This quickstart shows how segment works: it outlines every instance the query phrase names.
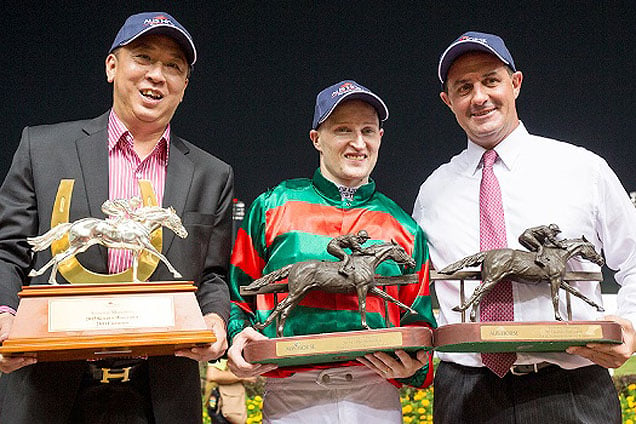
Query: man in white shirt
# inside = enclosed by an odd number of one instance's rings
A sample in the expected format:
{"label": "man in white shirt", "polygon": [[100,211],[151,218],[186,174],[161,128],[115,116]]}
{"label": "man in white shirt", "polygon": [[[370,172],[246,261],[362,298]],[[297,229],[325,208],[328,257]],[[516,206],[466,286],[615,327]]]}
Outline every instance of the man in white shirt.
{"label": "man in white shirt", "polygon": [[[438,73],[443,89],[440,96],[467,135],[467,148],[435,171],[420,188],[413,215],[429,237],[431,262],[437,270],[480,250],[480,184],[482,176],[482,155],[493,148],[498,156],[492,168],[500,187],[508,247],[519,249],[518,238],[526,228],[555,223],[561,228],[561,238],[585,237],[603,252],[608,266],[617,271],[615,277],[621,288],[618,294],[618,317],[609,317],[623,326],[624,344],[572,347],[562,353],[518,353],[512,369],[501,378],[484,366],[479,353],[439,353],[441,362],[435,377],[434,422],[446,423],[479,422],[505,423],[570,422],[601,423],[621,423],[621,415],[617,395],[607,369],[622,365],[635,350],[636,290],[636,212],[619,180],[603,159],[581,147],[529,134],[518,118],[515,102],[520,92],[523,79],[502,39],[492,34],[469,32],[459,37],[445,50],[440,59]],[[512,283],[515,321],[552,321],[553,315],[549,284],[527,285]],[[440,305],[439,325],[461,322],[461,314],[451,309],[460,302],[458,281],[436,281],[435,286]],[[604,318],[580,299],[572,299],[573,320],[594,320]],[[602,303],[599,282],[571,283],[586,296],[598,303]],[[570,261],[568,269],[580,271],[599,271],[598,266],[586,261]],[[479,282],[466,282],[465,293],[472,293]],[[563,296],[560,307],[565,312]]]}

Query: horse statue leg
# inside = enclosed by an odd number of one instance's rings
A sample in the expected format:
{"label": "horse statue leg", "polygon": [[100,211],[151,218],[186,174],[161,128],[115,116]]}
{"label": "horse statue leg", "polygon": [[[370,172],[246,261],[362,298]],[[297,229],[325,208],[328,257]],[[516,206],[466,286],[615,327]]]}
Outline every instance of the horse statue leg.
{"label": "horse statue leg", "polygon": [[[495,280],[489,279],[485,279],[477,288],[474,293],[471,297],[472,301],[472,306],[470,314],[470,322],[476,322],[476,316],[477,308],[481,302],[484,296],[490,292],[495,286],[495,285],[501,281],[501,278]],[[467,304],[471,302],[470,299]]]}
{"label": "horse statue leg", "polygon": [[360,318],[361,316],[361,326],[365,329],[369,330],[370,328],[367,323],[366,318],[366,297],[368,288],[365,284],[361,284],[356,286],[356,291],[358,299]]}
{"label": "horse statue leg", "polygon": [[481,284],[477,286],[473,293],[468,300],[464,303],[452,308],[452,310],[458,312],[462,312],[466,310],[472,306],[472,308],[469,316],[471,322],[475,322],[476,318],[476,311],[478,306],[482,298],[501,280],[493,280],[485,279]]}
{"label": "horse statue leg", "polygon": [[554,310],[555,320],[559,321],[563,321],[559,311],[559,293],[558,291],[562,281],[559,277],[555,277],[550,279],[550,284],[551,296]]}
{"label": "horse statue leg", "polygon": [[[149,251],[160,259],[164,263],[175,278],[182,278],[182,276],[170,263],[166,257],[162,254],[151,244],[149,240],[141,240],[144,248]],[[135,277],[136,279],[136,272]]]}
{"label": "horse statue leg", "polygon": [[82,246],[75,245],[71,246],[66,250],[56,255],[48,262],[42,267],[38,270],[32,270],[29,272],[29,276],[32,277],[38,276],[43,274],[49,267],[53,266],[48,282],[52,284],[57,284],[56,277],[57,272],[59,264],[65,260],[78,254],[83,252],[96,243],[97,242],[90,240],[86,245]]}
{"label": "horse statue leg", "polygon": [[587,303],[591,306],[595,307],[599,312],[605,312],[604,308],[585,296],[579,291],[573,287],[568,283],[562,280],[561,281],[561,287],[573,295],[581,299]]}
{"label": "horse statue leg", "polygon": [[417,314],[417,311],[416,311],[405,304],[394,298],[382,290],[381,290],[376,287],[369,288],[369,292],[383,299],[391,302],[395,304],[406,311],[407,311],[407,316],[413,314]]}
{"label": "horse statue leg", "polygon": [[[277,305],[271,314],[267,318],[263,323],[257,323],[252,326],[257,330],[261,330],[269,326],[277,317],[285,312],[290,313],[286,308],[290,307],[294,303],[295,297],[292,293],[289,293],[287,297]],[[282,337],[282,329],[279,324],[279,328],[277,328],[277,337]]]}

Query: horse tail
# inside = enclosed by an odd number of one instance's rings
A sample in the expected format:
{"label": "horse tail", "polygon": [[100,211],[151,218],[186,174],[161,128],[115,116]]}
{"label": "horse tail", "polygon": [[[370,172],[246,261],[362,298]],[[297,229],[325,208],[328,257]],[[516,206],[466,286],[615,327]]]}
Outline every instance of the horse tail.
{"label": "horse tail", "polygon": [[59,240],[67,233],[72,223],[66,223],[61,223],[51,229],[42,235],[33,237],[27,237],[27,241],[32,247],[32,251],[40,251],[44,250],[50,246],[55,240]]}
{"label": "horse tail", "polygon": [[451,274],[463,268],[468,267],[475,266],[482,263],[488,251],[483,251],[470,256],[469,256],[451,264],[439,271],[440,274]]}
{"label": "horse tail", "polygon": [[288,276],[291,268],[295,264],[289,264],[262,277],[254,281],[243,289],[246,291],[252,291],[256,292],[261,288],[266,286],[274,282],[282,279]]}

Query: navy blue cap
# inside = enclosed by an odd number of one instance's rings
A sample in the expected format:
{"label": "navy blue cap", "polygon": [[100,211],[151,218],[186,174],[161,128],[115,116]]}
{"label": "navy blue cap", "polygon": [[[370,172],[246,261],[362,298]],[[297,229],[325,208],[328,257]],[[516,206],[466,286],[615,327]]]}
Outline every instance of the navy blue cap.
{"label": "navy blue cap", "polygon": [[173,38],[181,47],[190,66],[196,62],[197,56],[196,49],[191,36],[185,28],[174,18],[170,15],[164,12],[145,12],[130,16],[125,22],[119,31],[109,51],[109,55],[115,49],[128,44],[141,36],[149,34],[162,34]]}
{"label": "navy blue cap", "polygon": [[496,35],[478,32],[466,32],[454,41],[442,54],[439,61],[438,70],[438,77],[441,83],[444,84],[449,70],[454,61],[460,56],[472,51],[483,51],[494,55],[506,65],[516,72],[516,68],[512,56],[505,45],[503,39]]}
{"label": "navy blue cap", "polygon": [[359,99],[369,104],[375,108],[378,114],[380,122],[387,120],[389,113],[387,107],[381,98],[363,86],[352,80],[345,80],[324,89],[317,95],[314,116],[312,125],[312,129],[317,129],[331,114],[340,103],[345,100]]}

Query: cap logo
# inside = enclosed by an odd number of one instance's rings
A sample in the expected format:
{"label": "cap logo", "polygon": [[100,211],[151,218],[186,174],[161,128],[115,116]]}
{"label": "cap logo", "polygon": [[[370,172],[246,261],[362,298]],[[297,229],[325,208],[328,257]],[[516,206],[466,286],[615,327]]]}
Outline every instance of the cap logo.
{"label": "cap logo", "polygon": [[462,36],[459,40],[459,41],[463,41],[467,40],[474,41],[485,44],[489,44],[488,43],[487,39],[468,36]]}
{"label": "cap logo", "polygon": [[143,23],[144,26],[151,26],[159,24],[165,24],[174,26],[173,22],[168,18],[162,15],[161,15],[154,17],[145,19]]}
{"label": "cap logo", "polygon": [[338,90],[332,92],[331,95],[332,98],[343,95],[343,94],[355,91],[365,91],[358,86],[352,83],[348,82],[347,82],[343,84],[337,89]]}

